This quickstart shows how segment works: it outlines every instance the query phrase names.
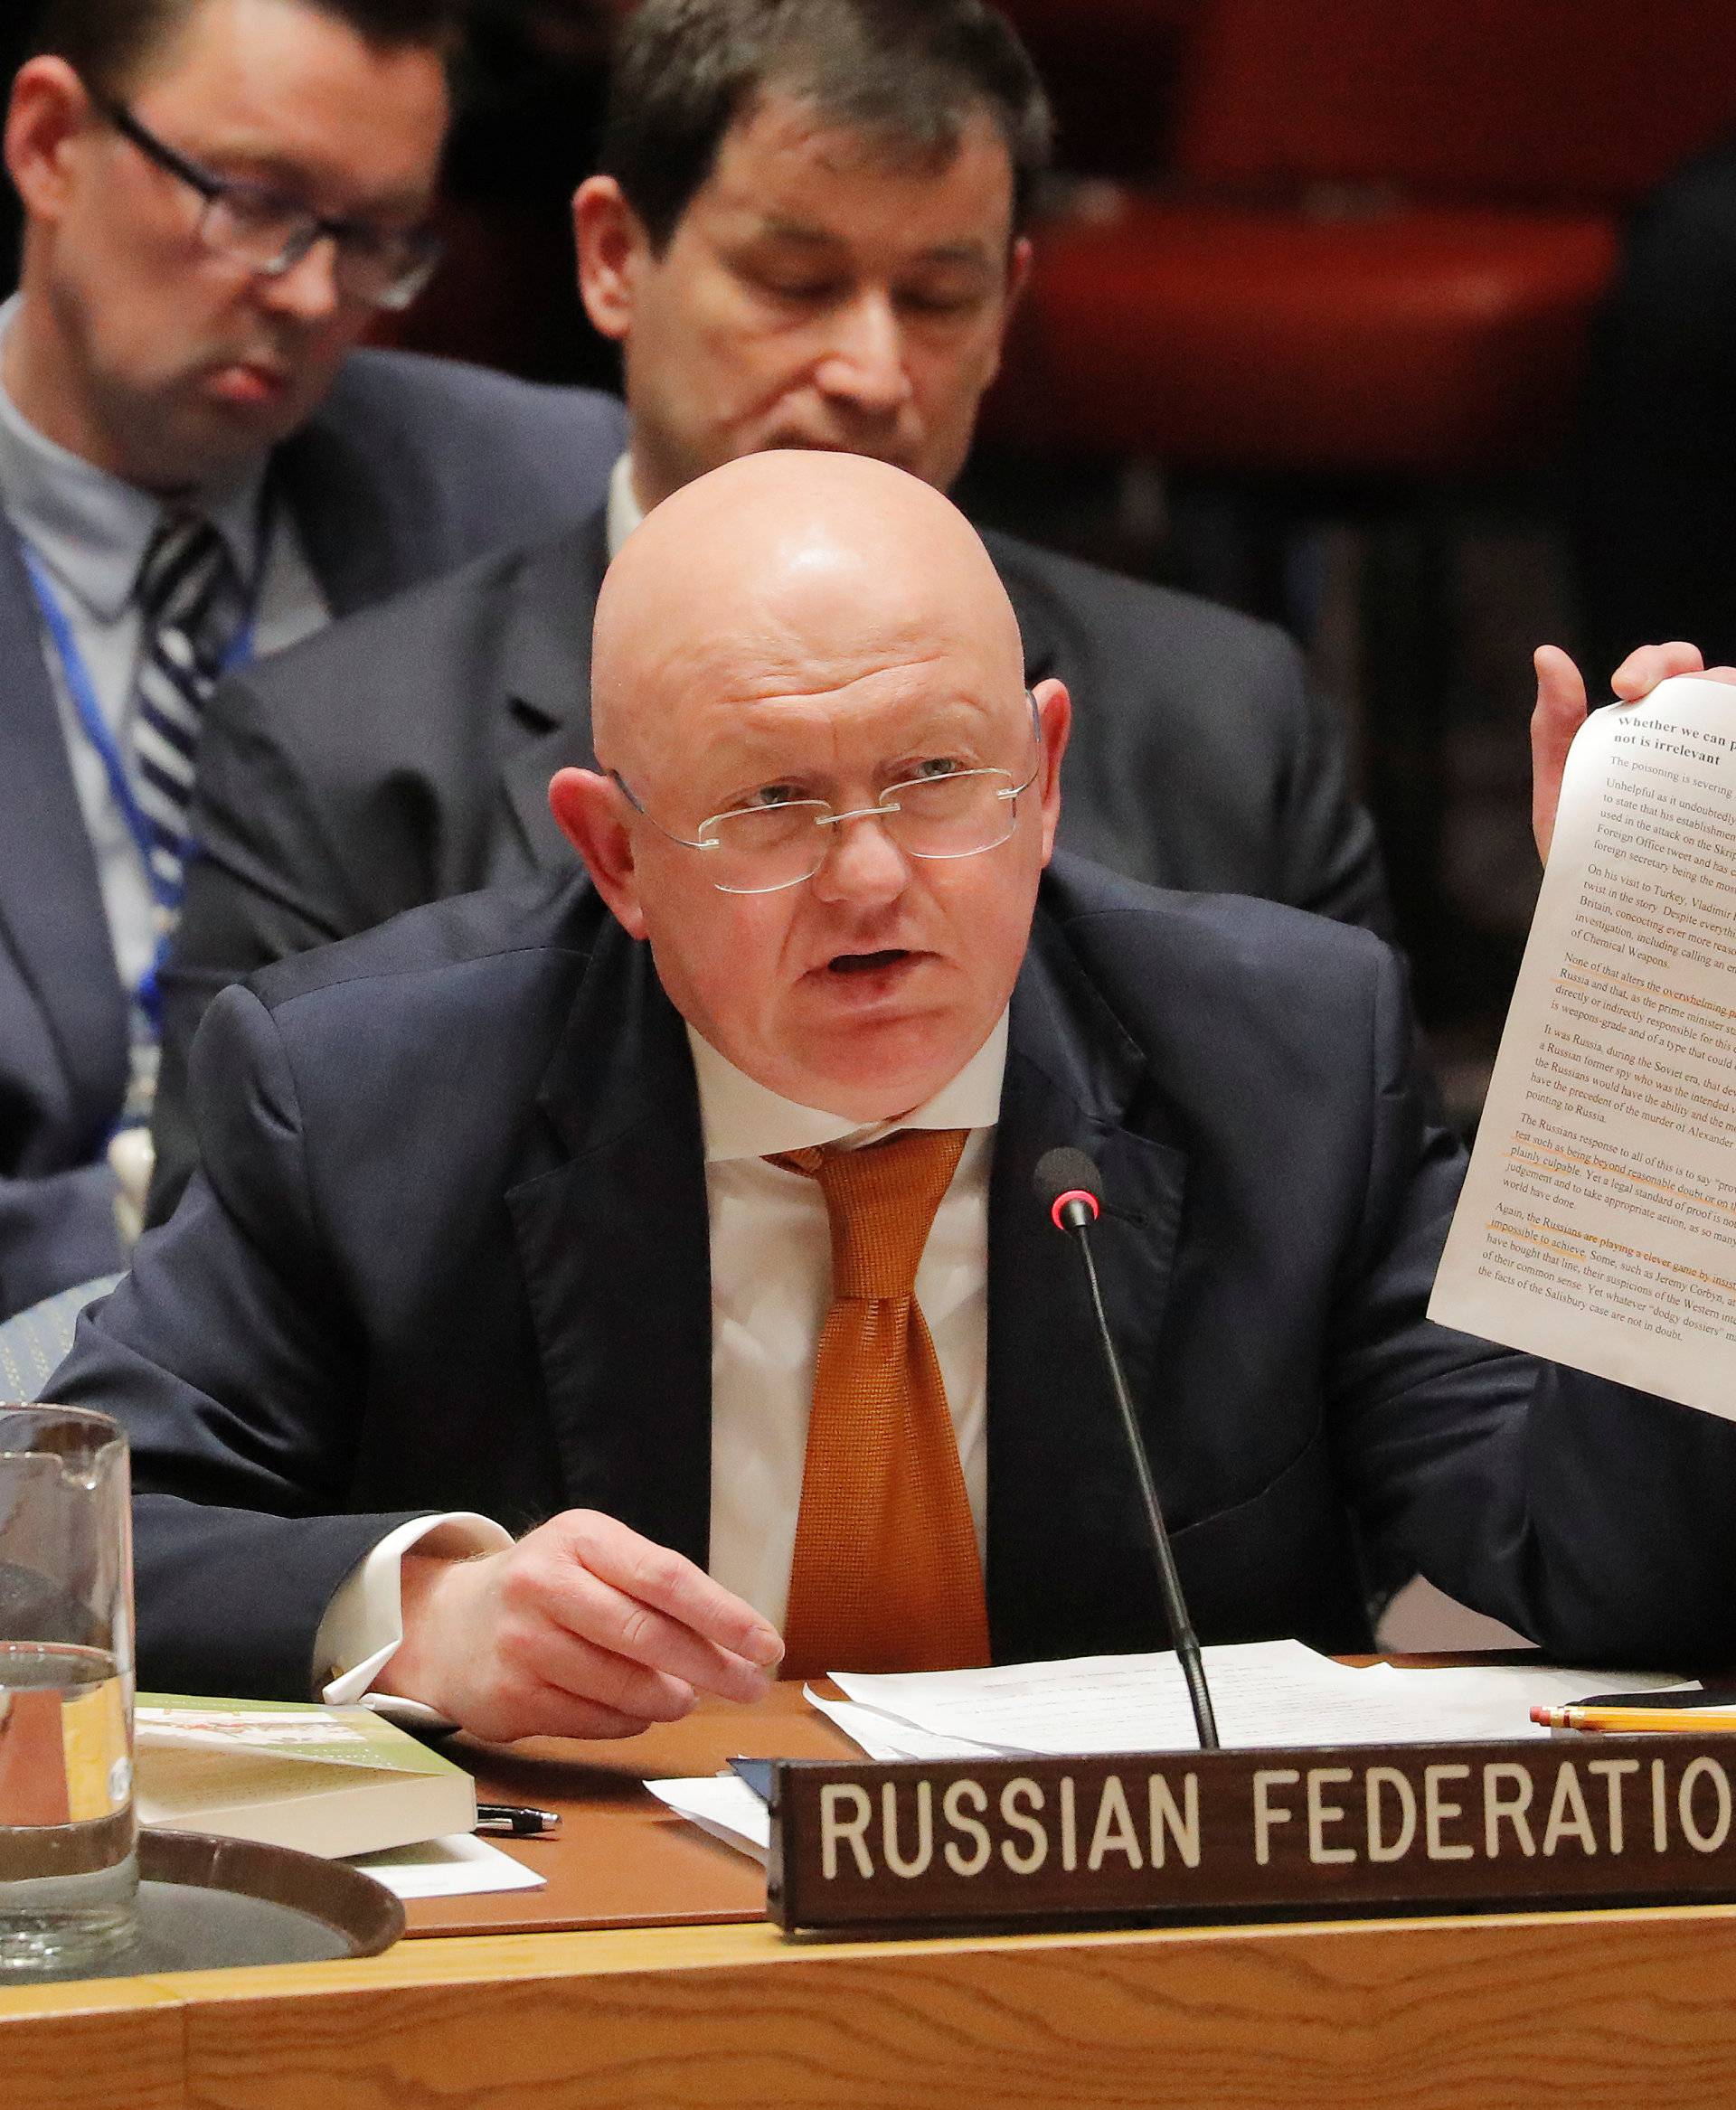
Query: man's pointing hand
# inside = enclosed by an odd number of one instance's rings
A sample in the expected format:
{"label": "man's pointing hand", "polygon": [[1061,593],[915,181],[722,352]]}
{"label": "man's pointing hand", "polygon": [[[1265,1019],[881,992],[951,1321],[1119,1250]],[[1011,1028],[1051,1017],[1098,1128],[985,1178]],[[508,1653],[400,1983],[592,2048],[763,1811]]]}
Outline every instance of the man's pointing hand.
{"label": "man's pointing hand", "polygon": [[555,1517],[503,1552],[462,1560],[408,1554],[402,1574],[404,1642],[376,1680],[376,1689],[424,1701],[485,1740],[507,1741],[531,1735],[618,1738],[685,1715],[701,1691],[747,1703],[763,1695],[784,1650],[780,1635],[749,1606],[723,1589],[690,1561],[599,1512],[572,1510]]}

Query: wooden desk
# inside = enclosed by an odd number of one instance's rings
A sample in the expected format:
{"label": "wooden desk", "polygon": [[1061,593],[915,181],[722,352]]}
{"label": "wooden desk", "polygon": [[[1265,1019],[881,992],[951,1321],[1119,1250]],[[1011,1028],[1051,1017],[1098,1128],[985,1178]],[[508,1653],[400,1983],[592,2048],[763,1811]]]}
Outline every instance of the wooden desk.
{"label": "wooden desk", "polygon": [[620,1927],[760,1921],[766,1907],[763,1871],[750,1859],[708,1837],[648,1794],[644,1779],[714,1774],[735,1756],[860,1757],[859,1749],[803,1700],[801,1684],[791,1681],[751,1710],[703,1700],[690,1718],[615,1745],[531,1738],[509,1748],[472,1747],[458,1738],[448,1749],[476,1774],[480,1799],[559,1810],[563,1823],[558,1840],[496,1840],[496,1843],[548,1879],[546,1889],[489,1897],[417,1902],[407,1907],[410,1934],[585,1931]]}
{"label": "wooden desk", "polygon": [[[363,1963],[180,1974],[0,1992],[0,2110],[1052,2110],[1138,2105],[1244,2110],[1516,2110],[1567,2090],[1579,2109],[1707,2110],[1736,2093],[1736,1907],[810,1946],[788,1944],[762,1922],[420,1939]],[[561,1772],[563,1747],[541,1745],[481,1769],[489,1785],[571,1805],[561,1885],[575,1902],[657,1916],[682,1891],[718,1919],[754,1904],[750,1865],[639,1805],[637,1774],[705,1768],[721,1750],[832,1749],[831,1732],[784,1695],[761,1716],[705,1718],[612,1751],[588,1747],[582,1772]]]}

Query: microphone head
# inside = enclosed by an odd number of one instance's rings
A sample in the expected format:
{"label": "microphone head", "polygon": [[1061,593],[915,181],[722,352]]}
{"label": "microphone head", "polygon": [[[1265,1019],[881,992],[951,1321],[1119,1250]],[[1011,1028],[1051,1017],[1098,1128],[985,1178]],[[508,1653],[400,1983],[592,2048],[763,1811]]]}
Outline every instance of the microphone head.
{"label": "microphone head", "polygon": [[1093,1220],[1100,1214],[1102,1203],[1101,1181],[1097,1166],[1086,1153],[1071,1146],[1057,1146],[1044,1153],[1033,1171],[1033,1188],[1040,1201],[1047,1208],[1058,1229],[1069,1229],[1061,1212],[1071,1203],[1081,1204]]}

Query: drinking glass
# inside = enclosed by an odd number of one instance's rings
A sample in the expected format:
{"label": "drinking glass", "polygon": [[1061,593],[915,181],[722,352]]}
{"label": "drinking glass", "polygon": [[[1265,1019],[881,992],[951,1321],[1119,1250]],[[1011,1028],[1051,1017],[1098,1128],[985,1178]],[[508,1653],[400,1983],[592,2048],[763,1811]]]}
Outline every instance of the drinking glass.
{"label": "drinking glass", "polygon": [[135,1935],[137,1881],[132,1787],[132,1591],[128,1459],[126,1438],[117,1424],[99,1414],[45,1406],[0,1407],[0,1985],[32,1976],[71,1975],[115,1955]]}

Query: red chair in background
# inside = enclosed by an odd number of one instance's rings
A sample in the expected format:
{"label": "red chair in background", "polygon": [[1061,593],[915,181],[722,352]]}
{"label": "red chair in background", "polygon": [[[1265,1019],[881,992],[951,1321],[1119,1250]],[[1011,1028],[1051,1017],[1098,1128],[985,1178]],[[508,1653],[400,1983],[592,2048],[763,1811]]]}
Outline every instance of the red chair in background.
{"label": "red chair in background", "polygon": [[1231,479],[1315,516],[1354,507],[1379,524],[1365,544],[1363,609],[1369,786],[1406,935],[1424,952],[1436,918],[1441,719],[1450,664],[1441,500],[1546,472],[1556,457],[1575,400],[1588,328],[1615,262],[1621,210],[1736,122],[1736,15],[1707,0],[1208,0],[1183,64],[1171,178],[1162,190],[1090,187],[1080,211],[1040,231],[1037,268],[990,411],[990,430],[1021,448],[1146,457],[1170,471]]}

